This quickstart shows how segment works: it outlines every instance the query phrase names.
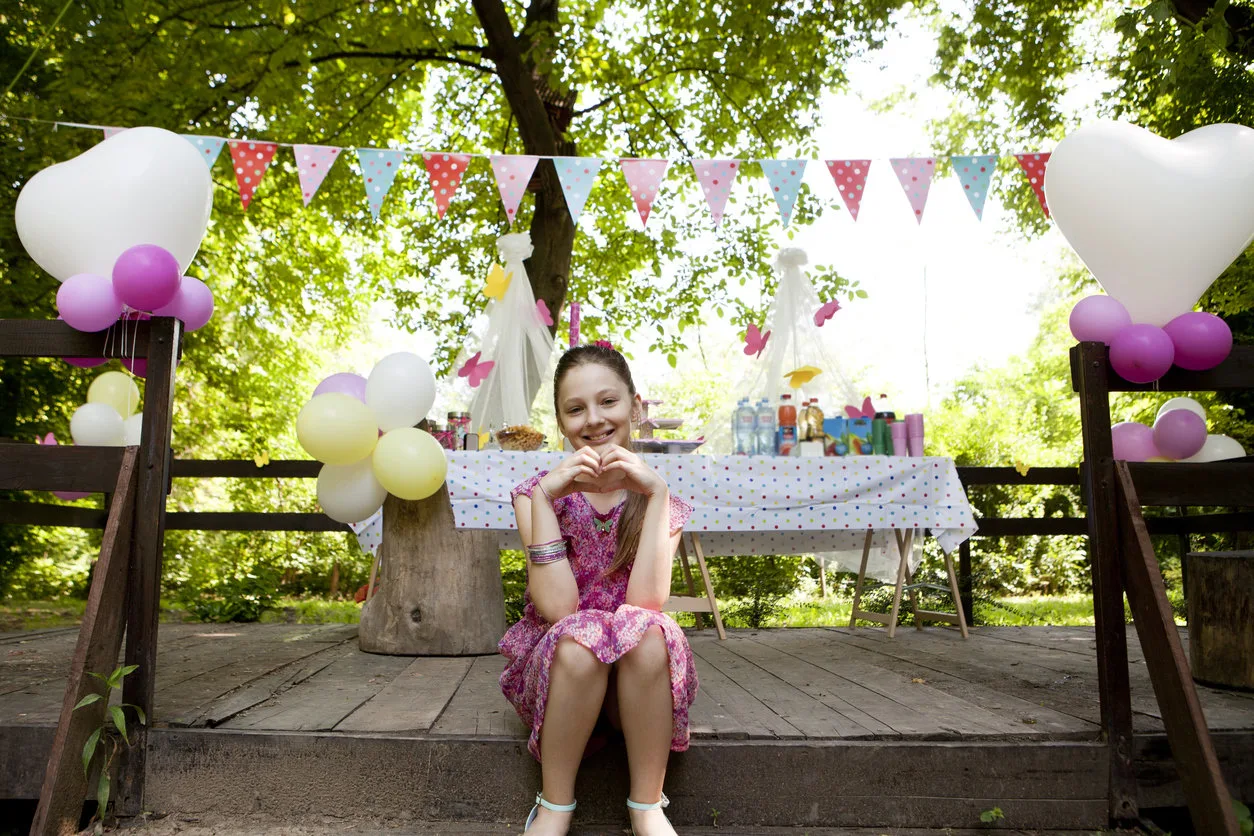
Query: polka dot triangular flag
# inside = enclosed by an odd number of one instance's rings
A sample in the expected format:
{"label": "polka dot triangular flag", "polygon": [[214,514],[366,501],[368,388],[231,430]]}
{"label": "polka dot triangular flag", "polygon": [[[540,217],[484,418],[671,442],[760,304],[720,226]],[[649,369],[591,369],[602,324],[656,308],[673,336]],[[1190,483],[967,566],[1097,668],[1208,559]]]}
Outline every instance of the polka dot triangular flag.
{"label": "polka dot triangular flag", "polygon": [[693,160],[692,164],[698,180],[711,211],[716,227],[720,226],[729,197],[732,185],[740,169],[740,161],[723,159],[721,160]]}
{"label": "polka dot triangular flag", "polygon": [[603,161],[599,158],[555,157],[553,161],[572,221],[576,226]]}
{"label": "polka dot triangular flag", "polygon": [[921,221],[931,182],[935,172],[935,157],[917,157],[915,158],[891,158],[890,162],[914,213],[917,222],[921,224]]}
{"label": "polka dot triangular flag", "polygon": [[632,158],[618,160],[630,189],[632,198],[642,221],[642,226],[646,224],[669,162],[664,159],[641,159]]}
{"label": "polka dot triangular flag", "polygon": [[826,160],[826,165],[853,220],[857,221],[871,160],[867,159],[853,160],[845,159],[843,160]]}
{"label": "polka dot triangular flag", "polygon": [[539,160],[539,156],[529,155],[497,155],[490,158],[501,198],[510,224],[513,224],[524,193]]}
{"label": "polka dot triangular flag", "polygon": [[314,145],[293,145],[298,171],[299,181],[304,205],[308,206],[324,180],[333,164],[338,158],[341,149],[337,147]]}
{"label": "polka dot triangular flag", "polygon": [[1015,155],[1027,178],[1047,218],[1050,214],[1044,191],[1045,172],[1051,153],[1027,153]]}
{"label": "polka dot triangular flag", "polygon": [[951,165],[962,189],[978,219],[982,220],[982,213],[991,183],[991,178],[996,166],[998,155],[974,155],[972,156],[951,156]]}
{"label": "polka dot triangular flag", "polygon": [[189,135],[182,135],[198,152],[208,168],[212,169],[225,143],[223,138]]}
{"label": "polka dot triangular flag", "polygon": [[790,160],[772,160],[764,159],[759,161],[779,209],[783,226],[788,227],[793,212],[807,161],[802,159]]}
{"label": "polka dot triangular flag", "polygon": [[228,140],[230,151],[243,207],[247,211],[252,198],[277,150],[277,143],[255,142],[244,140]]}
{"label": "polka dot triangular flag", "polygon": [[437,207],[437,216],[442,219],[447,211],[450,201],[457,190],[471,160],[471,156],[464,154],[434,153],[423,153],[423,159]]}
{"label": "polka dot triangular flag", "polygon": [[357,151],[370,210],[373,218],[378,219],[383,201],[392,185],[400,164],[406,158],[406,152],[396,150],[359,148]]}

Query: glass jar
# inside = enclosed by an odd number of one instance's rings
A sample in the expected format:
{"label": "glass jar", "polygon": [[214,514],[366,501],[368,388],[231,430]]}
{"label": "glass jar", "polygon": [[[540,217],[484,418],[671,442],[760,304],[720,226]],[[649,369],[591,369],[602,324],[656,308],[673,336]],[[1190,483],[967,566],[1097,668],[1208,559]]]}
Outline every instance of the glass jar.
{"label": "glass jar", "polygon": [[464,449],[466,436],[470,430],[470,426],[471,418],[468,412],[455,411],[447,413],[448,426],[453,435],[453,450],[460,450]]}

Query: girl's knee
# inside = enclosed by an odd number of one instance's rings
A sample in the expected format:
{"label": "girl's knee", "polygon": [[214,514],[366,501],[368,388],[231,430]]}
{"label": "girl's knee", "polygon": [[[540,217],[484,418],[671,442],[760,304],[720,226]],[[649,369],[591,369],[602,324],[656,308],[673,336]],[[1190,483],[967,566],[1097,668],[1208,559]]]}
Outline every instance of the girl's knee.
{"label": "girl's knee", "polygon": [[610,667],[599,660],[592,651],[569,636],[564,636],[558,641],[553,660],[553,667],[575,677],[583,679],[606,675]]}
{"label": "girl's knee", "polygon": [[636,647],[624,654],[619,664],[637,671],[655,673],[659,671],[665,671],[669,669],[669,653],[662,630],[657,626],[652,626],[647,629]]}

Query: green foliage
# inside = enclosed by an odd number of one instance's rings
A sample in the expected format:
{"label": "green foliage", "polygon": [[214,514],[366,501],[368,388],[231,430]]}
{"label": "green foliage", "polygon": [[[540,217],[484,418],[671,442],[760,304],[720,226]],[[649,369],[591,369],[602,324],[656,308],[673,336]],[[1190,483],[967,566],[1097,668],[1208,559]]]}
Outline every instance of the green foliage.
{"label": "green foliage", "polygon": [[520,550],[501,550],[501,568],[504,590],[506,625],[512,625],[523,617],[525,606],[525,593],[527,585],[527,567],[524,553]]}
{"label": "green foliage", "polygon": [[804,557],[796,556],[753,555],[749,556],[710,556],[707,560],[715,590],[720,597],[730,599],[726,605],[720,604],[723,618],[728,625],[759,628],[776,619],[783,611],[782,600],[796,588],[802,573]]}
{"label": "green foliage", "polygon": [[273,607],[277,598],[276,591],[280,575],[275,570],[258,567],[252,571],[218,578],[203,585],[184,598],[183,605],[201,621],[221,623],[230,622],[255,622],[260,619],[263,611]]}
{"label": "green foliage", "polygon": [[1003,811],[998,807],[994,807],[980,813],[980,821],[983,823],[991,823],[1005,818]]}
{"label": "green foliage", "polygon": [[[133,709],[140,724],[146,725],[146,715],[140,707],[132,704],[109,705],[112,692],[121,689],[124,677],[138,669],[137,664],[117,667],[108,676],[91,671],[87,674],[103,683],[104,691],[86,694],[74,707],[75,712],[102,701],[107,707],[101,724],[91,733],[84,746],[82,757],[84,776],[89,778],[93,761],[99,762],[99,775],[96,791],[97,806],[93,819],[103,823],[108,815],[111,785],[111,766],[122,745],[129,747],[131,743],[127,730],[125,708]],[[103,755],[99,760],[95,757],[98,751]]]}
{"label": "green foliage", "polygon": [[1237,822],[1240,828],[1241,836],[1250,836],[1254,835],[1254,818],[1251,817],[1251,811],[1245,804],[1234,798],[1232,802]]}

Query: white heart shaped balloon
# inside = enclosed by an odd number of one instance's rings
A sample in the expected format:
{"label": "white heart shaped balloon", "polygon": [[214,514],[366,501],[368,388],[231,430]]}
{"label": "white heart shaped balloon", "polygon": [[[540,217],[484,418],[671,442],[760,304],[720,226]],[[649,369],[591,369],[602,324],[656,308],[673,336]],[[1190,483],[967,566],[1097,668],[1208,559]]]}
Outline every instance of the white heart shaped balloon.
{"label": "white heart shaped balloon", "polygon": [[181,136],[159,128],[141,127],[122,131],[72,159],[43,169],[30,179],[19,194],[15,210],[16,227],[22,243],[34,261],[60,282],[79,272],[110,276],[118,255],[137,244],[155,244],[173,253],[184,273],[197,252],[207,227],[212,207],[213,185],[209,170],[192,144]]}
{"label": "white heart shaped balloon", "polygon": [[1254,240],[1254,129],[1234,124],[1208,125],[1169,141],[1133,125],[1102,120],[1079,129],[1058,143],[1046,167],[1045,190],[1049,210],[1060,231],[1104,289],[1127,308],[1134,322],[1160,326],[1191,310],[1208,287]]}

